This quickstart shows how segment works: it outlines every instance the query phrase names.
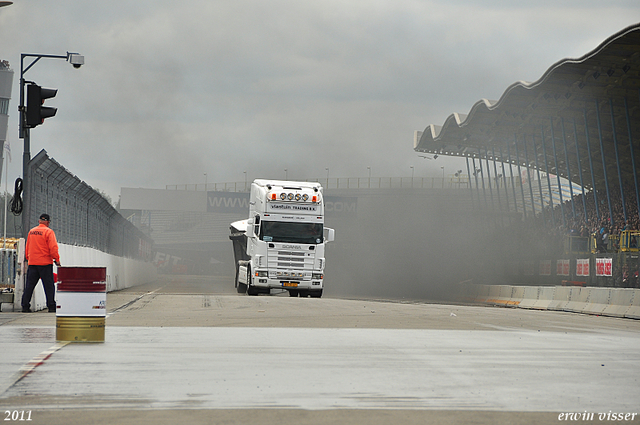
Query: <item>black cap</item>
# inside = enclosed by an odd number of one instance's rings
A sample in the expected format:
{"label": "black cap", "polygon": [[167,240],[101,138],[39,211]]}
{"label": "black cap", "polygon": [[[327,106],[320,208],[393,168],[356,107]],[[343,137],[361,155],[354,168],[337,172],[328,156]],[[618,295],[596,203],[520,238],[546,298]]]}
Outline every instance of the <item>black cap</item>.
{"label": "black cap", "polygon": [[50,217],[49,215],[45,213],[46,214],[41,214],[39,218],[41,220],[46,221],[50,221]]}

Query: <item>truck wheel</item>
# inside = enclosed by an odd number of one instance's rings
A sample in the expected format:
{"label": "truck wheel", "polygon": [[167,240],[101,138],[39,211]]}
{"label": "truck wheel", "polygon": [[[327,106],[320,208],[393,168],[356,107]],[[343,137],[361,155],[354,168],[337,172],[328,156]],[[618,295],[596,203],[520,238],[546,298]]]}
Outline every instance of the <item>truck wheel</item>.
{"label": "truck wheel", "polygon": [[289,296],[292,297],[298,297],[298,295],[299,295],[297,290],[289,290]]}
{"label": "truck wheel", "polygon": [[323,293],[323,290],[318,290],[320,291],[310,291],[310,293],[309,293],[312,298],[321,298]]}
{"label": "truck wheel", "polygon": [[238,282],[237,283],[237,293],[242,294],[246,293],[247,289],[247,287],[245,284]]}
{"label": "truck wheel", "polygon": [[237,291],[237,293],[242,294],[246,293],[246,285],[240,282],[239,279],[239,267],[240,266],[236,265],[236,275],[235,284]]}
{"label": "truck wheel", "polygon": [[251,270],[252,269],[248,268],[247,273],[247,280],[246,291],[247,295],[253,296],[257,296],[258,294],[258,290],[251,285],[252,277]]}

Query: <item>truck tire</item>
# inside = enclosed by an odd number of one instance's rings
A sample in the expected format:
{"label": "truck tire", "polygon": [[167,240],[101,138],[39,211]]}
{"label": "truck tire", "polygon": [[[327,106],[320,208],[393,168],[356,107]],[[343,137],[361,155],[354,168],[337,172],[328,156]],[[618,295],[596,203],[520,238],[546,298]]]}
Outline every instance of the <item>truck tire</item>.
{"label": "truck tire", "polygon": [[239,266],[240,265],[236,264],[236,277],[235,284],[237,291],[237,293],[242,294],[246,293],[247,288],[245,284],[239,282]]}
{"label": "truck tire", "polygon": [[248,266],[247,273],[247,277],[246,294],[252,296],[257,296],[259,292],[256,288],[251,285],[252,277],[251,270]]}
{"label": "truck tire", "polygon": [[309,294],[312,298],[321,298],[323,293],[323,289],[316,291],[310,291]]}
{"label": "truck tire", "polygon": [[297,290],[289,290],[289,296],[292,297],[298,297],[299,293]]}

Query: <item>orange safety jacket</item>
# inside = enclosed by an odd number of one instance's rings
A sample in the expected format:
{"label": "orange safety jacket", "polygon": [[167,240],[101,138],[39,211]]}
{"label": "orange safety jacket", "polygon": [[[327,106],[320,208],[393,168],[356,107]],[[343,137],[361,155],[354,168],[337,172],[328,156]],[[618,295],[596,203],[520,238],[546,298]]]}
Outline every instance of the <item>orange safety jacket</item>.
{"label": "orange safety jacket", "polygon": [[40,225],[30,230],[26,243],[25,254],[25,258],[30,265],[48,265],[53,264],[53,261],[60,262],[58,245],[54,231],[44,224],[40,224]]}

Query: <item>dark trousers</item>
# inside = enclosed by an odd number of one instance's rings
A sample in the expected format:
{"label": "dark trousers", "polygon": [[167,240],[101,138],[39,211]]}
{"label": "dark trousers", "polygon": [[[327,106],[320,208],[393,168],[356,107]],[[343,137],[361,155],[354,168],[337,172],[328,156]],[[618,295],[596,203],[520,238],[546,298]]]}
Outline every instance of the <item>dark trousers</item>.
{"label": "dark trousers", "polygon": [[56,311],[55,290],[53,272],[53,264],[48,265],[29,265],[28,268],[26,282],[21,303],[23,310],[30,310],[30,302],[35,288],[39,280],[42,280],[45,293],[47,306],[50,311]]}

